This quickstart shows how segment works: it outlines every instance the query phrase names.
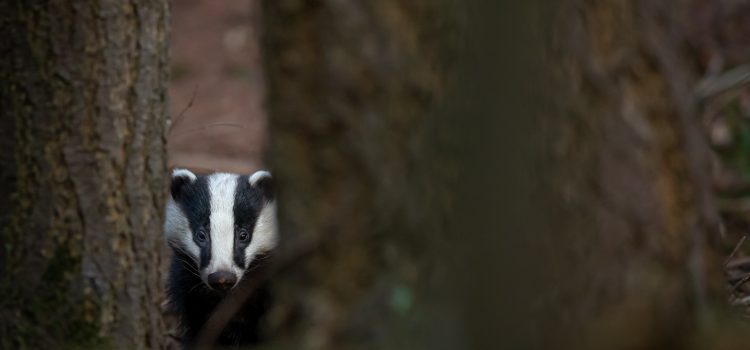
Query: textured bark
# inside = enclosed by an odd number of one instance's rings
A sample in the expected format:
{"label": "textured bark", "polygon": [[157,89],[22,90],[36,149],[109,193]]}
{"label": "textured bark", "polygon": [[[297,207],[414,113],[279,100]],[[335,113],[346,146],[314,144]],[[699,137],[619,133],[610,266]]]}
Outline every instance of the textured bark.
{"label": "textured bark", "polygon": [[164,335],[159,306],[161,299],[161,227],[164,197],[165,140],[168,9],[165,1],[102,1],[5,1],[0,6],[0,51],[4,58],[0,64],[3,158],[0,191],[4,199],[0,213],[3,245],[0,320],[0,345],[4,348],[58,348],[99,344],[124,349],[161,347]]}

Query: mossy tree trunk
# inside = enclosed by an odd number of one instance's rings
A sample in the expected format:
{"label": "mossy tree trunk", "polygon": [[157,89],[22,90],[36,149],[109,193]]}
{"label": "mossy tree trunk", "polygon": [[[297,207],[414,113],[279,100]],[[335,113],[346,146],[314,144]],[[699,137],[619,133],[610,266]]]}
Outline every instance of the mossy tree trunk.
{"label": "mossy tree trunk", "polygon": [[166,1],[4,1],[0,7],[0,51],[4,55],[0,65],[2,165],[0,191],[3,197],[0,214],[2,251],[0,261],[2,273],[0,319],[0,344],[4,348],[59,348],[100,344],[125,349],[161,347],[164,335],[159,306],[162,297],[161,228],[164,197],[165,143],[168,18],[168,7]]}

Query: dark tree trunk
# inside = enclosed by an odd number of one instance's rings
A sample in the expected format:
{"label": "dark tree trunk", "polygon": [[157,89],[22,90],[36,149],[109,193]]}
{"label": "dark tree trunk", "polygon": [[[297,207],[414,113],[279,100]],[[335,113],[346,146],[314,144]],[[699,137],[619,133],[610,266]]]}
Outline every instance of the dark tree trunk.
{"label": "dark tree trunk", "polygon": [[426,145],[434,136],[429,131],[437,125],[429,116],[430,107],[443,90],[447,44],[452,33],[448,7],[444,1],[388,1],[265,1],[264,6],[265,44],[269,90],[270,130],[272,142],[270,160],[280,186],[285,252],[317,247],[312,255],[295,262],[296,271],[276,285],[279,304],[270,320],[272,332],[281,339],[301,339],[299,346],[330,349],[363,346],[384,347],[382,334],[398,311],[381,305],[391,297],[407,300],[422,268],[416,247],[441,236],[440,218],[447,210],[446,186],[451,164],[441,163]]}
{"label": "dark tree trunk", "polygon": [[[697,85],[697,60],[690,50],[690,1],[679,1],[668,4],[657,2],[567,1],[552,18],[552,54],[560,112],[566,117],[548,124],[556,141],[555,162],[559,178],[553,182],[566,218],[561,237],[567,248],[563,253],[570,263],[560,271],[560,300],[573,301],[564,322],[585,331],[573,348],[649,348],[684,347],[695,339],[684,335],[702,323],[709,300],[708,290],[721,286],[719,259],[709,253],[709,237],[718,237],[718,218],[712,192],[708,144],[699,116],[699,100],[694,92]],[[635,330],[620,326],[627,324],[639,325]]]}
{"label": "dark tree trunk", "polygon": [[4,348],[62,348],[66,346],[104,344],[120,349],[157,348],[165,341],[159,306],[162,297],[161,230],[164,194],[167,59],[168,7],[165,1],[101,1],[4,1],[0,7],[0,53],[0,95],[2,155],[0,222],[2,229],[0,333],[0,345]]}
{"label": "dark tree trunk", "polygon": [[[428,348],[566,348],[615,349],[684,348],[712,338],[702,326],[721,301],[720,261],[709,243],[719,228],[710,180],[710,155],[699,116],[700,102],[694,93],[698,74],[690,44],[689,0],[668,4],[652,1],[483,2],[379,1],[269,1],[264,2],[272,162],[279,183],[282,254],[310,245],[313,253],[293,262],[275,281],[279,304],[269,317],[270,331],[309,348],[423,347]],[[450,79],[444,79],[445,67],[456,19],[461,25],[461,50]]]}

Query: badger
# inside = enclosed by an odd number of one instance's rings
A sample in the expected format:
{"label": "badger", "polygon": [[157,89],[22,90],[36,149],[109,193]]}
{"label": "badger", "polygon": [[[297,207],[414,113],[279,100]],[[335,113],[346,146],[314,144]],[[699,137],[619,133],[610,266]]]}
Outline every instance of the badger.
{"label": "badger", "polygon": [[[170,308],[179,318],[183,345],[189,347],[218,304],[245,278],[252,278],[253,271],[276,246],[278,237],[271,173],[262,170],[249,175],[222,173],[198,176],[186,169],[176,169],[172,173],[170,191],[171,195],[167,202],[164,232],[167,243],[174,252],[167,280],[167,294]],[[267,288],[259,288],[235,315],[219,336],[217,343],[223,346],[239,346],[257,343],[260,339],[259,322],[270,303]]]}

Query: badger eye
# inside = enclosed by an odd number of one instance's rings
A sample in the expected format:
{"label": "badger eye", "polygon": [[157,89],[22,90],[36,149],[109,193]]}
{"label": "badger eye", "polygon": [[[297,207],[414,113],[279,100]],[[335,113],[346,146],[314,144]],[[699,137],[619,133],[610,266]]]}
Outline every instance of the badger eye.
{"label": "badger eye", "polygon": [[249,236],[248,232],[244,229],[240,229],[238,239],[242,242],[246,242],[249,240]]}
{"label": "badger eye", "polygon": [[197,236],[198,240],[201,242],[205,242],[207,238],[207,236],[204,230],[203,231],[202,229],[198,231]]}

